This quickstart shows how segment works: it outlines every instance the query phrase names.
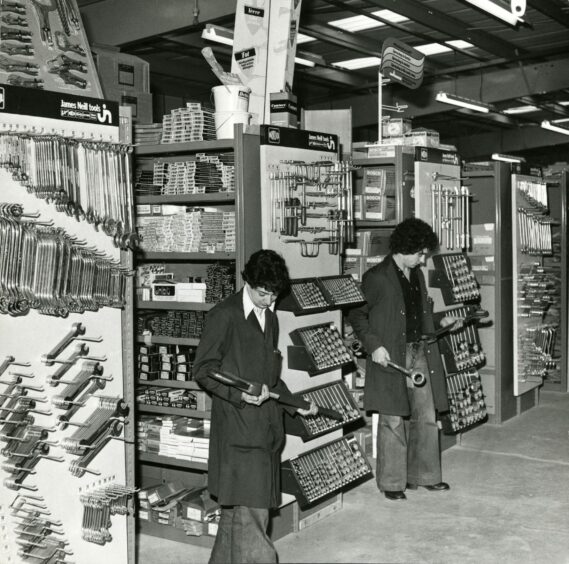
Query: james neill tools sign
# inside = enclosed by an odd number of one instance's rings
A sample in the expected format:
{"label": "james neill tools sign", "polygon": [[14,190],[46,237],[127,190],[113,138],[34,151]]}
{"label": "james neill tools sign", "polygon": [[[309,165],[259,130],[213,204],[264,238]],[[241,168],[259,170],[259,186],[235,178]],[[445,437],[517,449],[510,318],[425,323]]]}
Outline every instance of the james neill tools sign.
{"label": "james neill tools sign", "polygon": [[388,38],[383,42],[380,69],[383,76],[406,86],[411,89],[416,89],[421,85],[423,78],[423,72],[425,56],[420,52],[402,42],[392,38]]}

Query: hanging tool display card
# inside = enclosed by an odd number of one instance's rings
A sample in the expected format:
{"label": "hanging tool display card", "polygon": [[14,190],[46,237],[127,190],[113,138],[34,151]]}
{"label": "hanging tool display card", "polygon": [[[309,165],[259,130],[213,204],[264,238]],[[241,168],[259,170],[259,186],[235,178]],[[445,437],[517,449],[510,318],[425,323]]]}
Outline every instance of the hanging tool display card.
{"label": "hanging tool display card", "polygon": [[[0,539],[2,564],[13,564],[35,561],[90,564],[129,562],[127,517],[120,511],[104,515],[96,510],[98,504],[111,497],[118,503],[129,482],[124,438],[131,408],[125,401],[123,333],[123,310],[117,307],[102,307],[60,316],[54,311],[41,311],[32,305],[29,310],[18,315],[0,314],[0,394],[0,423],[2,446],[0,478]],[[121,253],[108,235],[93,225],[57,210],[52,203],[33,194],[21,180],[16,179],[7,166],[0,168],[1,200],[4,209],[12,204],[22,206],[27,229],[47,234],[56,231],[114,261],[120,261]],[[118,142],[119,127],[63,122],[59,120],[58,132],[81,132]],[[42,129],[47,120],[55,126],[56,120],[4,114],[0,119],[7,123],[17,118],[22,127]],[[65,393],[85,375],[87,387],[78,402]],[[35,440],[33,450],[21,456],[15,453],[34,434]],[[30,456],[39,457],[33,468],[23,471]],[[50,270],[47,265],[35,265],[37,275]],[[35,531],[42,542],[29,544],[30,536]],[[53,559],[44,559],[49,550],[56,555]],[[21,269],[32,264],[24,261]],[[2,249],[5,257],[10,250]]]}
{"label": "hanging tool display card", "polygon": [[270,123],[270,93],[292,91],[296,46],[301,4],[301,0],[237,0],[235,22],[231,72],[239,77],[242,83],[252,89],[248,111],[252,113],[252,123]]}
{"label": "hanging tool display card", "polygon": [[102,97],[102,90],[81,19],[76,0],[15,0],[3,2],[0,6],[0,82],[17,86],[53,91],[74,93],[97,98]]}

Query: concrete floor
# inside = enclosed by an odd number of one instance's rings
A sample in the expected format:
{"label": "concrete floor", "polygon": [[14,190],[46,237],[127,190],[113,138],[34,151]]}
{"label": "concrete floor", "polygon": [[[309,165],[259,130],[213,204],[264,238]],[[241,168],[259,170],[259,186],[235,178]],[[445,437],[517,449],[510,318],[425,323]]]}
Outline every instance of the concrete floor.
{"label": "concrete floor", "polygon": [[[406,502],[387,501],[377,490],[373,479],[344,493],[342,509],[298,533],[289,534],[275,543],[282,563],[409,563],[458,564],[569,564],[569,394],[543,392],[538,406],[499,426],[487,424],[461,435],[461,443],[443,452],[443,478],[452,485],[449,492],[410,491]],[[140,535],[138,564],[201,564],[207,562],[211,550]]]}

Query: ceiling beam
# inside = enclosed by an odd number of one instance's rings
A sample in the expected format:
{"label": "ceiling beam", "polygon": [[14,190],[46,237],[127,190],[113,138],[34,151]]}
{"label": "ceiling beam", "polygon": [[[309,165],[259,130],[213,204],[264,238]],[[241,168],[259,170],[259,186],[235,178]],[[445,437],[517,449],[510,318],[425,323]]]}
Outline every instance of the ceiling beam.
{"label": "ceiling beam", "polygon": [[381,57],[381,50],[378,42],[365,38],[359,36],[353,33],[343,31],[339,29],[324,25],[314,24],[304,25],[300,21],[300,32],[320,40],[324,42],[357,52],[367,56],[372,56]]}
{"label": "ceiling beam", "polygon": [[569,13],[564,9],[563,9],[550,0],[529,0],[528,3],[531,7],[539,11],[565,27],[569,28]]}
{"label": "ceiling beam", "polygon": [[422,25],[428,27],[453,38],[465,40],[496,56],[510,59],[514,59],[525,52],[493,35],[488,34],[482,31],[473,29],[463,22],[434,9],[429,3],[412,0],[366,0],[371,4],[379,8],[390,10],[408,17],[413,22],[418,22]]}
{"label": "ceiling beam", "polygon": [[[412,90],[394,84],[384,89],[383,94],[384,103],[406,105],[405,116],[411,118],[450,111],[450,107],[435,101],[436,93],[442,90],[469,98],[478,99],[487,103],[496,103],[521,97],[569,88],[569,58],[557,61],[523,66],[516,68],[487,71],[482,75],[459,77],[455,79],[437,80],[423,85],[420,89]],[[377,93],[369,93],[360,96],[342,97],[338,96],[323,103],[307,106],[306,109],[317,109],[352,108],[352,116],[353,128],[377,125],[377,114],[369,109],[377,106]]]}
{"label": "ceiling beam", "polygon": [[[192,0],[103,0],[99,2],[83,5],[79,2],[81,15],[90,44],[94,43],[118,46],[147,39],[154,36],[177,31],[182,29],[227,17],[234,21],[235,3],[227,0],[210,0],[199,2]],[[194,10],[197,5],[200,12],[195,17]]]}

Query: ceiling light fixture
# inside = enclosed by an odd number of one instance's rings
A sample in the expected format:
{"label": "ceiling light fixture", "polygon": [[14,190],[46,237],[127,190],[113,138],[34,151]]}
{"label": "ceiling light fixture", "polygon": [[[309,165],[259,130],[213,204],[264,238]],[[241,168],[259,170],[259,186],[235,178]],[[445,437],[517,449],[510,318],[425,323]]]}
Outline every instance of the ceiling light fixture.
{"label": "ceiling light fixture", "polygon": [[[233,32],[232,30],[211,24],[206,24],[206,27],[203,29],[201,37],[204,39],[214,42],[230,46],[233,46]],[[295,63],[305,66],[312,67],[316,66],[316,61],[308,60],[306,53],[304,57],[295,57]]]}
{"label": "ceiling light fixture", "polygon": [[544,120],[540,123],[542,128],[567,135],[569,135],[569,129],[561,126],[555,125],[548,120]]}
{"label": "ceiling light fixture", "polygon": [[518,22],[523,21],[521,17],[516,16],[512,11],[496,3],[489,0],[466,0],[466,1],[484,11],[504,21],[513,26],[515,26]]}
{"label": "ceiling light fixture", "polygon": [[488,113],[492,110],[494,110],[494,106],[479,101],[473,100],[441,91],[436,94],[436,101],[465,108],[484,113]]}
{"label": "ceiling light fixture", "polygon": [[519,163],[526,162],[525,158],[511,155],[496,153],[495,153],[490,157],[494,160],[507,162],[514,163]]}
{"label": "ceiling light fixture", "polygon": [[537,111],[539,111],[539,108],[533,105],[527,105],[523,106],[520,106],[508,108],[503,110],[503,113],[508,114],[516,114],[529,113]]}
{"label": "ceiling light fixture", "polygon": [[[353,33],[384,26],[387,24],[364,15],[358,15],[337,20],[329,21],[328,25],[336,27],[344,31],[347,31]],[[381,10],[372,12],[371,15],[384,19],[393,23],[400,23],[408,20],[408,18],[400,14],[387,10]]]}
{"label": "ceiling light fixture", "polygon": [[233,45],[233,32],[225,28],[211,24],[206,24],[206,27],[203,29],[201,37],[207,40],[218,43],[231,46]]}
{"label": "ceiling light fixture", "polygon": [[332,65],[345,69],[350,70],[354,70],[376,66],[379,66],[381,62],[381,58],[372,56],[370,57],[363,57],[342,61],[332,63]]}

